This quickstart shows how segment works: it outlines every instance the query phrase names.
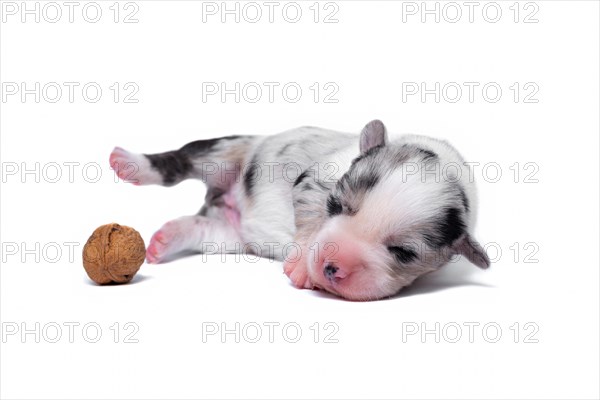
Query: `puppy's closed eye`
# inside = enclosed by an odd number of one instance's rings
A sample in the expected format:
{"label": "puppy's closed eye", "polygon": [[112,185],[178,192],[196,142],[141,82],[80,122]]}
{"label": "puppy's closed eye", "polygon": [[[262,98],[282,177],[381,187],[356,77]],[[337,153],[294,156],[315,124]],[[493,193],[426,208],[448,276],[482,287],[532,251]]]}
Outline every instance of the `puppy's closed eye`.
{"label": "puppy's closed eye", "polygon": [[417,258],[417,254],[414,250],[407,247],[399,246],[388,246],[388,250],[393,256],[394,254],[395,259],[401,263],[405,264],[409,263]]}

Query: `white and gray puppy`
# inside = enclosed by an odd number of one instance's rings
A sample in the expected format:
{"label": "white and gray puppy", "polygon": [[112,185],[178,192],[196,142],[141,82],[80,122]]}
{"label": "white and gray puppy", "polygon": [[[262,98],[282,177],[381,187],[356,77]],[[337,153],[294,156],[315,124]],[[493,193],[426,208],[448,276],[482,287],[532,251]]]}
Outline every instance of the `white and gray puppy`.
{"label": "white and gray puppy", "polygon": [[271,136],[233,136],[192,142],[175,151],[151,155],[135,154],[116,147],[110,155],[110,163],[120,177],[136,184],[156,184],[171,186],[189,178],[201,179],[207,186],[205,204],[197,215],[183,217],[169,222],[153,235],[147,250],[147,261],[152,263],[164,262],[183,252],[227,253],[244,251],[284,261],[284,270],[297,288],[319,288],[351,300],[373,300],[393,295],[422,275],[438,269],[456,255],[463,255],[480,268],[489,267],[489,259],[472,235],[476,211],[476,195],[469,168],[455,149],[446,142],[422,136],[405,135],[390,139],[382,122],[377,120],[366,124],[359,136],[311,127],[303,127]]}

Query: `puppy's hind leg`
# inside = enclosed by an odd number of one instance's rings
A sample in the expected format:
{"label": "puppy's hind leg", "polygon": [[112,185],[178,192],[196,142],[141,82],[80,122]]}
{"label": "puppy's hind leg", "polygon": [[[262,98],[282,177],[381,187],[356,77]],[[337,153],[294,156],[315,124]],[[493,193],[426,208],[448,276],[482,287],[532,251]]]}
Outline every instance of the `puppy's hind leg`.
{"label": "puppy's hind leg", "polygon": [[110,164],[120,178],[128,182],[138,185],[158,184],[166,186],[172,186],[188,178],[201,179],[210,186],[226,188],[239,177],[240,171],[245,156],[258,136],[229,136],[220,138],[190,142],[178,150],[155,154],[147,154],[133,153],[119,147],[114,148],[110,156]]}

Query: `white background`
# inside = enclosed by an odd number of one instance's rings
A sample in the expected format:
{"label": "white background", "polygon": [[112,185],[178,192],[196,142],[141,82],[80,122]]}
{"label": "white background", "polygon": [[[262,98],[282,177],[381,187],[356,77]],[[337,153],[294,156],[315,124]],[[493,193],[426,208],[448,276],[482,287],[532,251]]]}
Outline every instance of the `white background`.
{"label": "white background", "polygon": [[[137,1],[136,23],[121,22],[132,9],[121,4],[118,24],[109,2],[98,2],[104,14],[97,24],[84,21],[81,2],[69,24],[67,7],[59,3],[64,16],[56,23],[5,13],[1,29],[0,80],[4,83],[1,110],[1,244],[1,397],[6,398],[194,398],[210,397],[489,398],[599,398],[598,139],[599,5],[594,1],[536,1],[533,6],[520,3],[517,24],[512,1],[497,3],[503,12],[496,24],[483,19],[481,2],[469,23],[468,8],[459,2],[463,17],[455,24],[435,17],[403,14],[411,6],[400,2],[337,1],[336,23],[323,23],[324,3],[316,24],[310,2],[300,2],[303,13],[299,23],[285,22],[279,5],[270,24],[263,4],[263,19],[256,23],[210,15],[204,24],[201,1]],[[81,265],[81,248],[95,227],[112,221],[137,228],[146,242],[165,221],[198,212],[205,192],[201,182],[187,181],[173,188],[139,187],[116,181],[107,159],[115,144],[144,154],[174,149],[192,140],[231,134],[270,134],[305,124],[357,133],[370,119],[381,118],[390,131],[421,133],[450,140],[469,161],[481,163],[476,178],[481,196],[477,236],[496,261],[485,273],[463,260],[425,278],[393,299],[368,303],[349,302],[291,287],[278,261],[195,256],[160,265],[144,265],[130,285],[100,287],[90,283]],[[286,102],[277,89],[272,104],[265,93],[258,103],[213,96],[202,102],[202,82],[241,82],[297,82],[304,91],[298,103]],[[471,103],[466,88],[457,102],[414,95],[402,100],[405,83],[480,83]],[[51,104],[52,92],[36,103],[34,96],[6,95],[11,82],[33,88],[36,82],[79,82],[72,104],[65,85],[61,100]],[[311,85],[337,84],[336,103],[314,102]],[[233,334],[202,337],[208,322],[232,329],[240,323],[240,343]],[[104,91],[95,104],[82,98],[81,86],[95,81]],[[502,87],[502,97],[494,103],[482,97],[481,87],[491,81]],[[137,103],[123,103],[126,82],[138,85]],[[536,103],[523,102],[528,82],[537,85]],[[298,343],[292,328],[285,337],[280,328],[290,322],[303,329]],[[85,337],[81,328],[91,322],[103,330],[96,344],[92,328]],[[492,168],[484,176],[482,166],[496,162],[503,174],[496,183]],[[333,343],[325,343],[327,321],[338,327]],[[410,328],[435,330],[439,322],[438,335],[407,335]],[[251,344],[253,322],[263,327],[261,340]],[[115,104],[110,86],[118,81],[122,95]],[[279,323],[270,344],[266,323]],[[39,322],[39,341],[33,333],[20,336],[23,328],[34,330]],[[125,335],[136,326],[135,343],[126,343]],[[517,81],[522,89],[516,103],[511,86]],[[71,344],[66,323],[77,323]],[[524,17],[535,10],[536,23],[523,23]],[[62,327],[62,336],[53,344],[56,324]],[[471,343],[467,323],[477,323]],[[39,162],[39,173],[22,174],[24,168],[33,169]],[[65,163],[76,163],[72,180]],[[317,344],[314,335],[314,323],[320,323]],[[453,344],[457,326],[463,335]],[[495,327],[503,334],[494,344]],[[93,183],[98,164],[102,175]],[[115,343],[115,322],[120,334]]]}

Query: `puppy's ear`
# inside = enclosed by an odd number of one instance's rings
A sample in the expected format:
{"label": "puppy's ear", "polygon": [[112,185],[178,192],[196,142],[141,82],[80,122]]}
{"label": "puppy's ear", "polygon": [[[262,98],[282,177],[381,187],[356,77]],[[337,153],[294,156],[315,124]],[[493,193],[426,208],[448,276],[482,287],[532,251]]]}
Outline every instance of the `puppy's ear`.
{"label": "puppy's ear", "polygon": [[374,147],[379,146],[383,146],[388,142],[386,129],[383,123],[379,120],[373,120],[366,125],[361,132],[360,137],[360,152],[364,153]]}
{"label": "puppy's ear", "polygon": [[456,240],[452,246],[452,249],[458,254],[464,255],[468,260],[478,267],[483,269],[487,269],[490,265],[490,261],[485,251],[478,242],[474,239],[467,233]]}

